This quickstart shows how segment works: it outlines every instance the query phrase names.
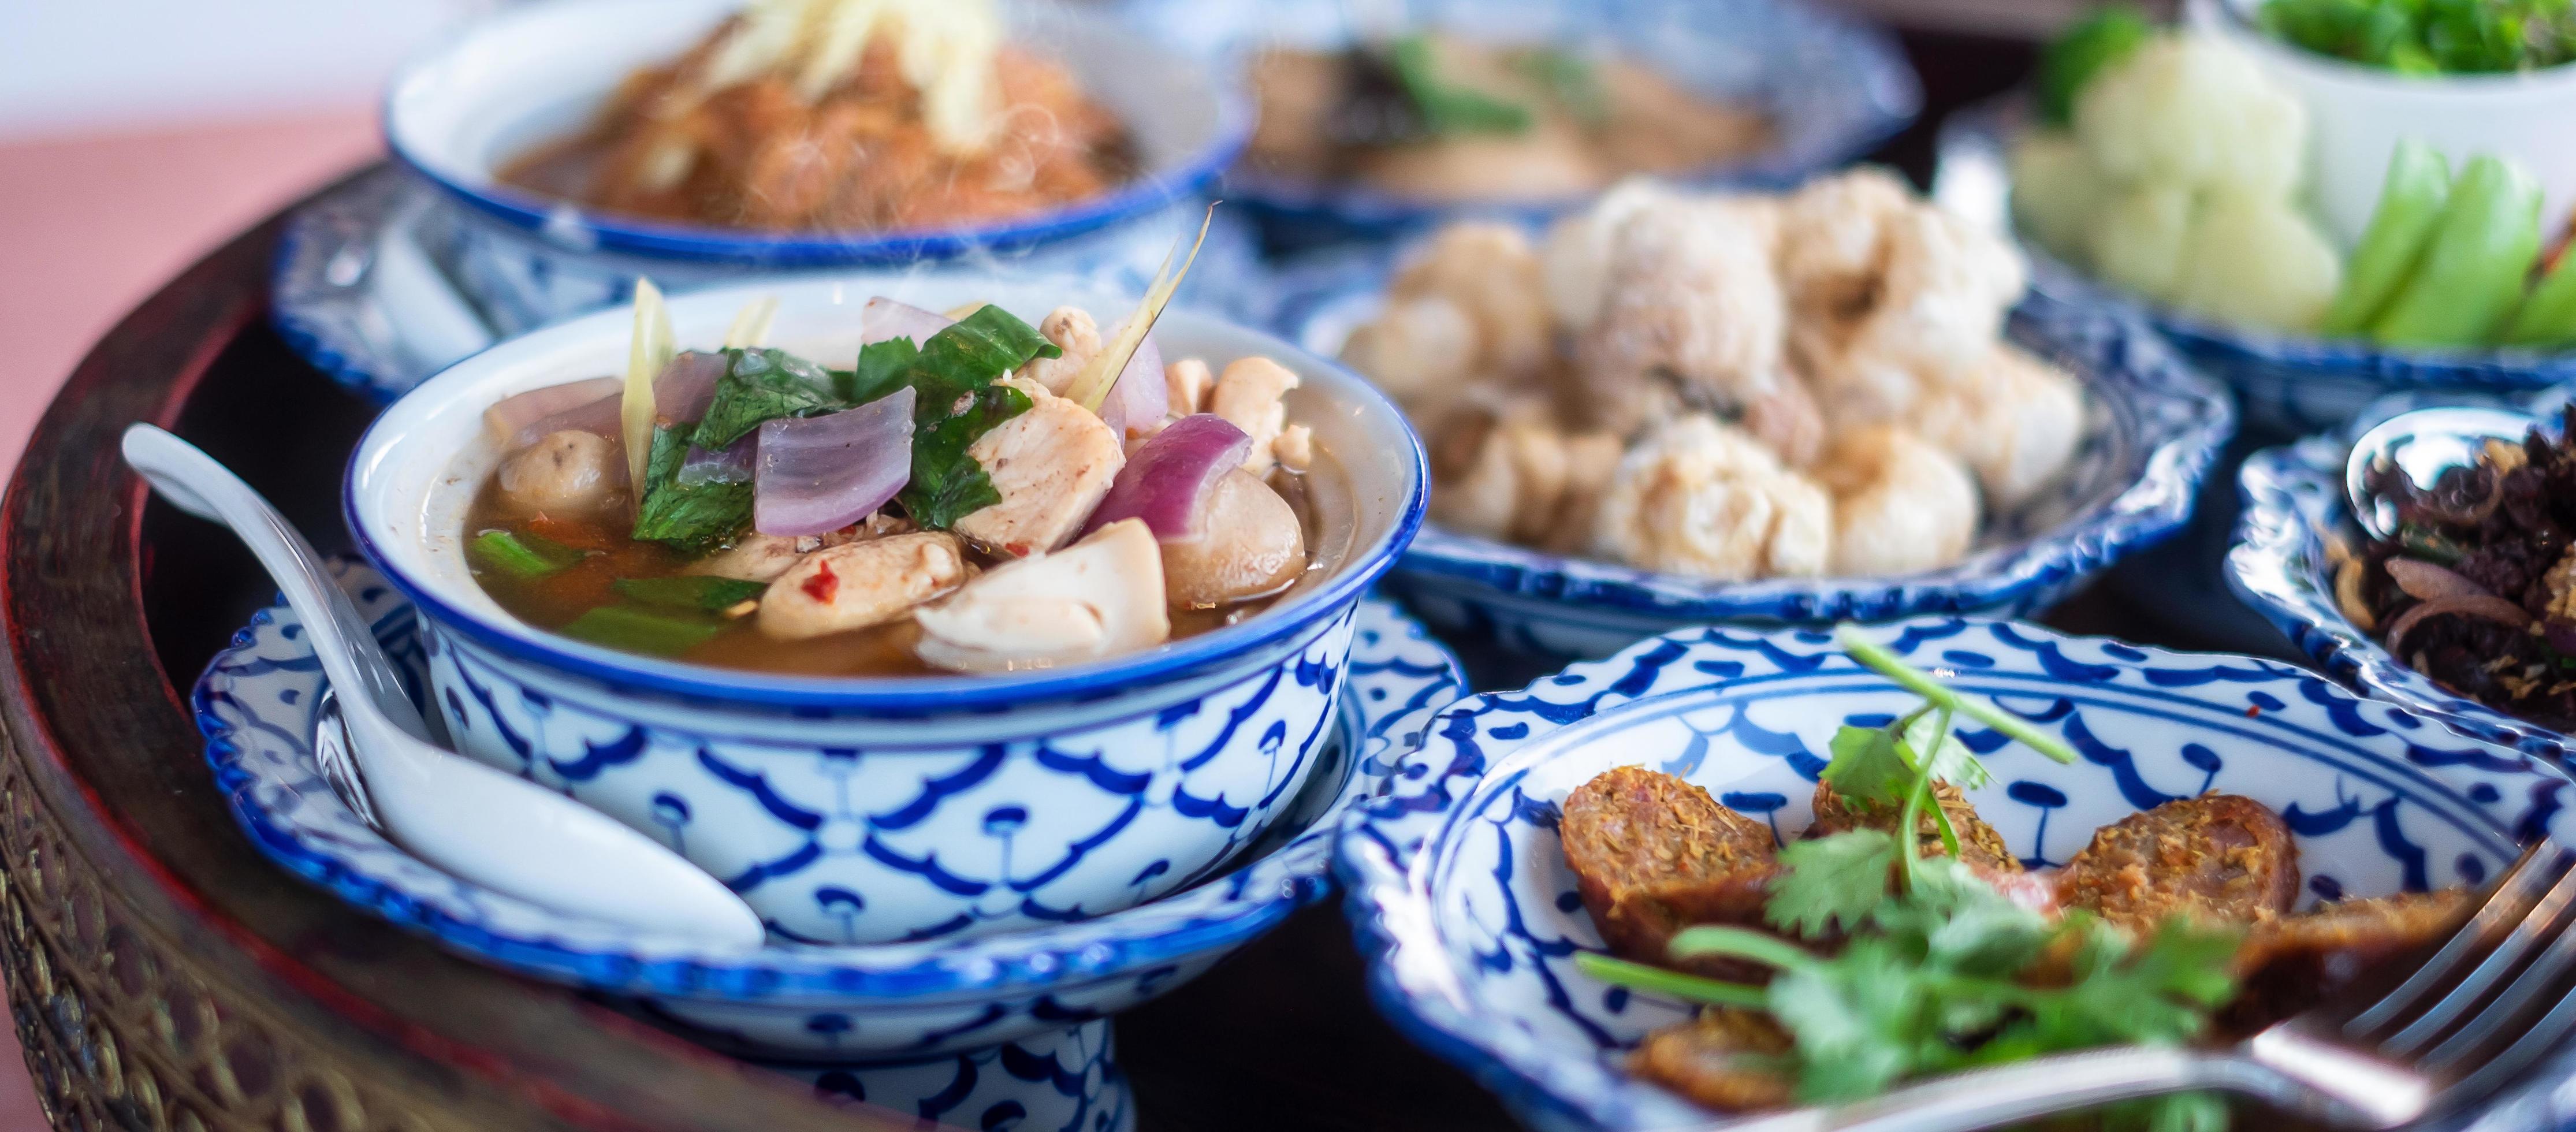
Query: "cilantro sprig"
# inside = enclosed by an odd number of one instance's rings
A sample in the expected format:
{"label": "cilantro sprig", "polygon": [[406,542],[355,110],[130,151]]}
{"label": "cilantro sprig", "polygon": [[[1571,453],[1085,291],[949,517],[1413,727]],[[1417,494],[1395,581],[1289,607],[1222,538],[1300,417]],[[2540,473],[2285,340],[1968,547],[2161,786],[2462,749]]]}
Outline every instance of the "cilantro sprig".
{"label": "cilantro sprig", "polygon": [[[1870,1098],[1907,1079],[2111,1044],[2174,1045],[2194,1038],[2236,991],[2228,969],[2240,936],[2178,918],[2137,940],[2085,910],[2049,918],[2006,897],[1959,857],[1957,835],[1938,803],[1936,783],[1974,790],[1991,775],[1951,730],[1957,718],[1972,718],[2060,762],[2075,757],[2065,744],[1990,702],[1949,688],[1846,625],[1836,635],[1850,657],[1924,698],[1924,704],[1878,728],[1845,727],[1836,735],[1822,780],[1857,810],[1893,809],[1899,817],[1891,828],[1862,828],[1785,845],[1763,914],[1776,933],[1723,924],[1692,927],[1675,934],[1668,951],[1673,960],[1728,958],[1772,971],[1763,986],[1712,979],[1589,953],[1577,955],[1577,968],[1601,980],[1717,1007],[1766,1011],[1792,1035],[1792,1049],[1771,1065],[1806,1103],[1838,1103]],[[2225,1114],[2209,1096],[2186,1095],[2124,1106],[2112,1114],[2121,1125],[2185,1132],[2215,1128]],[[1927,854],[1916,833],[1928,807],[1948,855]]]}

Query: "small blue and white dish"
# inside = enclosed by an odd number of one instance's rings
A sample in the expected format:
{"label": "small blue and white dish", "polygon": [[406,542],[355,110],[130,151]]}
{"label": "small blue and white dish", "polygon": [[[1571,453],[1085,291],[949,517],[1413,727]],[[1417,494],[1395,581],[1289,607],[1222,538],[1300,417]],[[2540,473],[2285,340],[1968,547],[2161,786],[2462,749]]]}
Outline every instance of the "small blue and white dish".
{"label": "small blue and white dish", "polygon": [[[1604,49],[1651,66],[1695,92],[1757,105],[1772,118],[1774,145],[1743,160],[1674,179],[1691,183],[1777,188],[1858,159],[1906,128],[1922,110],[1922,86],[1893,36],[1853,17],[1799,0],[1613,0],[1572,4],[1551,0],[1430,0],[1400,7],[1405,25],[1450,28],[1477,40]],[[1255,205],[1272,249],[1297,249],[1343,240],[1382,238],[1467,212],[1504,211],[1539,217],[1580,205],[1583,197],[1541,206],[1503,208],[1427,203],[1352,182],[1320,183],[1258,172],[1239,164],[1225,174],[1223,196]],[[1239,73],[1260,47],[1336,50],[1366,36],[1379,10],[1327,0],[1274,0],[1258,4],[1225,5],[1193,0],[1124,0],[1118,8],[1136,25]]]}
{"label": "small blue and white dish", "polygon": [[[1536,1128],[1618,1130],[1695,1126],[1711,1116],[1620,1069],[1621,1055],[1648,1031],[1689,1016],[1677,1002],[1596,982],[1574,968],[1576,954],[1602,948],[1564,859],[1555,826],[1560,802],[1571,789],[1612,767],[1639,764],[1687,779],[1789,838],[1804,829],[1828,738],[1844,722],[1882,721],[1917,700],[1846,657],[1828,632],[1707,629],[1670,633],[1513,692],[1467,698],[1433,720],[1426,743],[1404,759],[1391,794],[1360,805],[1346,819],[1339,863],[1375,1002],[1414,1039],[1466,1069]],[[1972,798],[2013,850],[2035,865],[2067,861],[2101,825],[2168,800],[2214,789],[2247,795],[2282,814],[2295,835],[2307,885],[2303,902],[2479,882],[2513,860],[2523,837],[2571,832],[2565,781],[2526,755],[2456,737],[2401,707],[2355,697],[2308,671],[2251,657],[2167,652],[1992,620],[1935,617],[1871,627],[1869,636],[1963,690],[1985,695],[2076,748],[2082,761],[2063,766],[1976,728],[1962,734],[1995,774]],[[2540,1132],[2556,1122],[2514,1120],[2516,1132]],[[2568,1099],[2539,1097],[2563,1122]]]}
{"label": "small blue and white dish", "polygon": [[[1464,690],[1456,660],[1388,602],[1360,604],[1346,692],[1308,783],[1270,833],[1231,856],[1221,875],[1158,900],[1097,918],[994,935],[881,945],[796,940],[785,933],[759,952],[710,954],[545,908],[450,877],[389,842],[334,793],[313,758],[314,710],[326,683],[291,610],[266,609],[208,666],[192,697],[218,787],[255,846],[285,868],[359,907],[493,966],[635,1000],[646,1013],[723,1049],[815,1080],[823,1090],[974,1128],[989,1102],[1096,1114],[1124,1106],[1104,1018],[1175,988],[1325,893],[1338,816],[1357,800],[1383,792],[1397,756],[1417,741],[1425,722]],[[343,582],[416,691],[425,695],[427,662],[411,605],[369,567],[341,563]],[[1045,1127],[1101,1127],[1049,1119]],[[999,1087],[1001,1099],[965,1104]]]}
{"label": "small blue and white dish", "polygon": [[[2034,304],[2110,310],[2149,322],[2194,364],[2233,387],[2247,428],[2291,437],[2343,425],[2377,398],[2397,393],[2518,397],[2576,379],[2576,351],[2544,352],[2524,349],[2399,350],[2361,341],[2299,336],[2235,327],[2149,303],[2097,281],[2025,240],[2022,245],[2031,262]],[[1936,195],[1945,203],[2009,229],[2006,148],[2026,120],[2026,107],[2017,95],[1951,116],[1940,134]]]}
{"label": "small blue and white dish", "polygon": [[[1848,620],[1881,621],[1933,612],[2018,616],[2046,609],[2119,559],[2173,535],[2191,516],[2195,494],[2236,423],[2226,390],[2188,366],[2140,326],[2101,314],[2025,305],[2010,318],[2008,337],[2078,377],[2086,395],[2085,433],[2067,470],[2016,506],[1991,515],[1969,555],[1947,568],[1891,579],[1790,578],[1725,583],[1551,553],[1425,525],[1388,586],[1438,631],[1488,636],[1513,650],[1540,656],[1603,657],[1645,636],[1692,624],[1814,624]],[[1352,330],[1376,315],[1388,276],[1388,254],[1340,257],[1303,268],[1275,314],[1283,332],[1317,355],[1336,356]]]}
{"label": "small blue and white dish", "polygon": [[[1423,451],[1398,410],[1352,373],[1273,338],[1193,312],[1166,311],[1154,333],[1167,355],[1225,361],[1262,354],[1301,376],[1285,411],[1313,428],[1318,472],[1308,480],[1325,516],[1309,552],[1325,565],[1256,615],[1206,633],[1095,663],[988,676],[820,677],[728,670],[615,651],[535,628],[504,611],[471,575],[465,513],[500,453],[481,421],[485,408],[517,392],[623,371],[633,318],[615,309],[496,345],[421,385],[377,417],[347,467],[344,513],[358,549],[419,609],[435,704],[459,751],[532,778],[660,838],[731,885],[776,928],[799,938],[885,942],[978,934],[1101,915],[1186,887],[1284,816],[1328,731],[1361,598],[1410,541],[1425,506]],[[1129,296],[930,274],[800,278],[673,299],[667,307],[681,345],[718,343],[737,310],[754,298],[778,300],[772,342],[815,359],[855,357],[863,303],[885,295],[932,310],[989,301],[1034,322],[1059,303],[1110,313],[1130,306]]]}
{"label": "small blue and white dish", "polygon": [[[2225,564],[2228,581],[2234,591],[2328,673],[2366,695],[2399,703],[2460,733],[2563,764],[2576,752],[2576,738],[2456,695],[2399,661],[2375,637],[2354,625],[2338,603],[2325,543],[2329,537],[2359,545],[2344,482],[2347,455],[2361,433],[2397,414],[2419,408],[2468,403],[2507,404],[2502,398],[2416,393],[2382,398],[2344,427],[2250,455],[2238,473],[2244,508]],[[2519,404],[2552,421],[2558,408],[2576,397],[2576,388],[2555,390]]]}

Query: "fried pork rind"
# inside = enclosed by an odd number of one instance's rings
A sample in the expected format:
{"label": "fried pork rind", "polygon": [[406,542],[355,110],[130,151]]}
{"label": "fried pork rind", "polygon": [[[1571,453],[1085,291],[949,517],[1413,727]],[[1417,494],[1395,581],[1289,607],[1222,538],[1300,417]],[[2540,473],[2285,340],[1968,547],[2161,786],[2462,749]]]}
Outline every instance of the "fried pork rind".
{"label": "fried pork rind", "polygon": [[1832,544],[1832,502],[1818,485],[1786,467],[1750,434],[1696,413],[1672,422],[1630,450],[1623,458],[1600,504],[1593,536],[1593,551],[1645,568],[1733,581],[1773,576],[1816,576],[1826,571]]}

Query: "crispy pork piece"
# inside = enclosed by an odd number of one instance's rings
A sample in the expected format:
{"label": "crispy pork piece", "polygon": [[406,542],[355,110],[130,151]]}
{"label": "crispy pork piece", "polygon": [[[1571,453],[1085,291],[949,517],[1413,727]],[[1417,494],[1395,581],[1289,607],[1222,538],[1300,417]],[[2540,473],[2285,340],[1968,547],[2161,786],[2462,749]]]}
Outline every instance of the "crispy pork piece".
{"label": "crispy pork piece", "polygon": [[1650,1033],[1628,1057],[1629,1071],[1715,1111],[1739,1114],[1787,1106],[1792,1100],[1792,1081],[1768,1070],[1761,1061],[1790,1051],[1793,1039],[1766,1013],[1709,1006],[1693,1020]]}
{"label": "crispy pork piece", "polygon": [[1735,960],[1676,962],[1667,955],[1671,936],[1689,926],[1716,923],[1760,927],[1769,884],[1778,872],[1775,841],[1768,825],[1720,805],[1703,789],[1676,777],[1637,767],[1621,767],[1593,778],[1566,797],[1559,831],[1584,904],[1612,952],[1633,960],[1734,979],[1758,978],[1762,974]]}
{"label": "crispy pork piece", "polygon": [[2476,906],[2475,891],[2453,888],[2428,892],[2339,901],[2308,912],[2266,920],[2253,926],[2236,954],[2233,969],[2242,989],[2216,1021],[2219,1035],[2242,1036],[2299,1013],[2347,989],[2360,976],[2379,963],[2433,947],[2448,937]]}
{"label": "crispy pork piece", "polygon": [[2214,793],[2171,801],[2098,830],[2089,845],[2068,862],[2060,875],[2059,895],[2063,905],[2094,910],[2115,926],[2148,932],[2169,915],[2189,915],[2213,922],[2252,925],[2287,913],[2301,883],[2296,846],[2286,825],[2266,806],[2242,796]]}

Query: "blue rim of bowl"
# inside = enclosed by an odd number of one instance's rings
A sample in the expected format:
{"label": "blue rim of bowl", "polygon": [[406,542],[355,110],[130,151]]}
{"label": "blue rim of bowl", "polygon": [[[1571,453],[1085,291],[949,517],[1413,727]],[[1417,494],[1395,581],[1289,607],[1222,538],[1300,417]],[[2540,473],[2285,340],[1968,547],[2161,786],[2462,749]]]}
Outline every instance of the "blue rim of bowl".
{"label": "blue rim of bowl", "polygon": [[[393,566],[359,514],[357,504],[358,459],[390,414],[379,414],[361,436],[342,474],[341,512],[356,548],[429,621],[513,660],[596,682],[613,690],[646,692],[709,704],[856,712],[895,718],[1008,710],[1038,701],[1093,700],[1212,669],[1293,636],[1317,622],[1342,615],[1394,566],[1421,528],[1428,497],[1428,462],[1417,436],[1410,445],[1411,484],[1385,537],[1357,554],[1313,593],[1288,599],[1290,608],[1264,611],[1240,622],[1134,656],[1061,669],[1003,676],[872,678],[829,678],[750,674],[617,652],[515,622],[502,623],[466,612]],[[1370,384],[1334,361],[1314,356],[1258,328],[1235,327],[1261,341],[1262,353],[1282,357],[1299,355],[1344,375],[1354,390],[1414,437],[1401,412]],[[407,397],[434,384],[452,365],[420,383]]]}
{"label": "blue rim of bowl", "polygon": [[[2189,365],[2136,322],[2099,312],[2025,304],[2013,316],[2042,346],[2065,345],[2094,335],[2117,343],[2130,363],[2109,373],[2078,372],[2089,396],[2102,397],[2105,386],[2119,387],[2122,400],[2138,406],[2139,475],[2118,493],[2059,528],[2029,537],[2018,549],[1977,551],[1958,565],[1893,579],[1783,579],[1722,583],[1535,550],[1426,525],[1397,566],[1397,576],[1443,579],[1564,606],[1691,620],[1880,620],[1926,613],[1963,613],[2000,607],[2060,582],[2092,572],[2174,535],[2191,519],[2198,491],[2237,425],[2233,400],[2218,382]],[[1303,344],[1306,324],[1356,292],[1382,290],[1390,256],[1324,258],[1283,278],[1302,279],[1301,292],[1284,299],[1278,309],[1285,334]]]}
{"label": "blue rim of bowl", "polygon": [[[1391,772],[1430,719],[1468,688],[1456,656],[1393,603],[1380,602],[1410,641],[1438,653],[1436,673],[1401,658],[1386,665],[1410,676],[1436,676],[1426,693],[1371,722],[1359,704],[1335,709],[1362,713],[1363,739],[1387,738],[1400,724],[1413,723],[1381,754],[1350,750],[1350,783],[1308,829],[1264,855],[1160,900],[1066,926],[1099,928],[1131,911],[1168,911],[1174,902],[1221,892],[1218,911],[1134,940],[1089,939],[1065,946],[1029,948],[1024,941],[1053,929],[978,937],[945,945],[832,945],[761,949],[751,958],[707,958],[676,951],[656,957],[507,935],[458,918],[305,843],[245,796],[233,726],[218,716],[214,680],[233,653],[253,645],[257,629],[276,622],[283,601],[261,609],[210,662],[190,691],[190,705],[207,745],[205,757],[233,815],[257,848],[279,865],[355,905],[508,968],[606,990],[706,1001],[761,1002],[808,996],[925,999],[1004,988],[1034,988],[1107,977],[1244,943],[1331,891],[1332,851],[1341,817],[1361,796],[1355,787]],[[1265,895],[1251,887],[1254,872],[1273,864],[1298,867]],[[872,952],[920,957],[875,967],[863,961]],[[380,639],[387,623],[412,611],[398,608],[375,621]],[[1352,668],[1353,677],[1385,669]]]}
{"label": "blue rim of bowl", "polygon": [[[438,57],[434,51],[406,65],[378,102],[379,131],[394,161],[477,212],[500,221],[538,242],[574,253],[612,252],[706,262],[788,267],[899,265],[984,252],[1014,251],[1092,232],[1199,194],[1232,164],[1250,138],[1254,114],[1241,90],[1210,73],[1218,114],[1214,137],[1169,172],[1146,171],[1107,194],[1025,219],[957,229],[775,233],[699,225],[662,223],[587,209],[570,201],[490,183],[479,185],[451,176],[415,154],[393,123],[393,99],[410,71]],[[568,243],[548,235],[570,227],[581,235]]]}
{"label": "blue rim of bowl", "polygon": [[[1575,1127],[1601,1129],[1629,1126],[1608,1116],[1629,1115],[1632,1089],[1654,1089],[1593,1056],[1514,1054],[1473,1036],[1489,1015],[1482,1007],[1428,987],[1408,986],[1396,959],[1409,955],[1421,965],[1447,962],[1425,927],[1391,928],[1386,915],[1395,904],[1418,905],[1416,878],[1438,833],[1392,839],[1378,825],[1411,821],[1436,812],[1454,814],[1490,770],[1481,752],[1470,750],[1447,768],[1424,766],[1419,746],[1398,777],[1434,780],[1417,795],[1376,797],[1353,807],[1344,815],[1335,868],[1358,950],[1367,968],[1366,986],[1380,1013],[1416,1044],[1464,1071],[1519,1112],[1546,1111]],[[1785,633],[1829,641],[1813,630],[1794,627],[1731,630],[1714,626],[1673,631],[1641,640],[1607,659],[1578,662],[1515,691],[1489,692],[1462,698],[1430,720],[1425,736],[1470,732],[1470,717],[1496,707],[1543,712],[1560,726],[1632,704],[1643,687],[1628,687],[1626,673],[1642,665],[1674,662],[1694,645],[1732,631],[1759,641]],[[2068,643],[2100,646],[2107,658],[2096,662],[2135,669],[2157,661],[2220,662],[2212,671],[2260,673],[2312,681],[2328,695],[2353,696],[2314,674],[2276,660],[2130,644],[2110,637],[2067,634],[2016,620],[1927,614],[1907,621],[1907,634],[1948,625],[2005,625],[2032,642],[2044,668],[2070,663],[2061,651]],[[2553,798],[2524,815],[2524,822],[2543,821],[2560,808]],[[2565,785],[2555,769],[2536,764],[2526,772],[2555,786]],[[1569,685],[1593,692],[1591,700],[1565,702]],[[1743,651],[1764,651],[1775,664],[1784,658],[1772,646],[1758,642]],[[1519,1034],[1487,1026],[1505,1042],[1517,1042]],[[1603,708],[1599,699],[1613,693],[1627,698]],[[2402,714],[2412,708],[2379,700],[2380,706]]]}
{"label": "blue rim of bowl", "polygon": [[[2576,350],[2556,352],[2514,348],[2405,350],[2383,348],[2363,340],[2331,339],[2236,328],[2137,298],[2094,279],[2051,254],[2015,229],[2014,236],[2032,265],[2032,294],[2047,303],[2078,308],[2105,308],[2147,322],[2195,360],[2233,374],[2249,367],[2315,372],[2361,380],[2395,391],[2410,389],[2477,388],[2507,393],[2543,389],[2576,379]],[[1963,109],[1942,122],[1937,147],[1945,162],[1954,153],[1974,146],[2001,157],[2008,150],[2010,136],[2028,120],[2027,94],[2014,92]]]}
{"label": "blue rim of bowl", "polygon": [[[2346,455],[2361,432],[2400,411],[2461,403],[2459,396],[2417,393],[2381,398],[2346,428],[2251,453],[2238,472],[2243,510],[2223,568],[2231,589],[2331,676],[2367,695],[2404,705],[2461,735],[2509,747],[2562,765],[2576,749],[2576,738],[2452,693],[2401,661],[2344,615],[2323,573],[2323,531],[2345,532],[2350,526],[2343,479]],[[2576,400],[2576,389],[2567,387],[2511,407],[2527,409]]]}

